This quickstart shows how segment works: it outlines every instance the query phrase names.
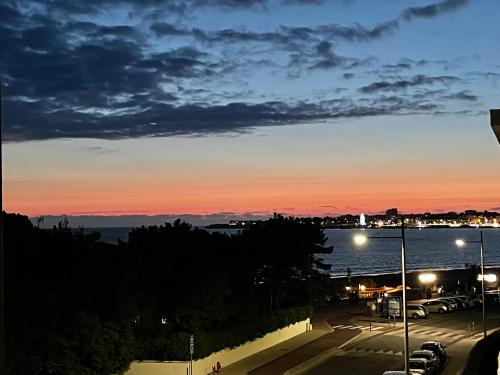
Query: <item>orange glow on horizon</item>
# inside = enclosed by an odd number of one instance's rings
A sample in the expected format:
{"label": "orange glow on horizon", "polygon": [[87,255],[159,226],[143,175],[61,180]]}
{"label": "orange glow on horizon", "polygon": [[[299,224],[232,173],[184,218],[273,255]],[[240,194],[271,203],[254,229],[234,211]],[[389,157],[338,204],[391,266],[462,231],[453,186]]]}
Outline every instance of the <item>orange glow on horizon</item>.
{"label": "orange glow on horizon", "polygon": [[333,184],[316,182],[310,183],[302,181],[229,183],[223,184],[208,183],[199,187],[195,183],[175,184],[130,183],[125,190],[123,183],[101,185],[96,182],[76,182],[37,184],[35,190],[32,183],[7,184],[5,195],[5,209],[10,212],[17,212],[31,216],[48,215],[111,215],[144,214],[148,215],[163,214],[210,214],[229,212],[237,214],[250,213],[267,213],[278,212],[296,215],[333,215],[349,213],[379,213],[390,207],[397,207],[404,212],[462,211],[468,209],[483,210],[498,206],[496,194],[498,188],[487,183],[481,184],[461,184],[460,189],[450,189],[446,182],[434,182],[430,187],[428,182],[424,181],[401,185],[387,185],[381,182],[362,185],[348,182]]}

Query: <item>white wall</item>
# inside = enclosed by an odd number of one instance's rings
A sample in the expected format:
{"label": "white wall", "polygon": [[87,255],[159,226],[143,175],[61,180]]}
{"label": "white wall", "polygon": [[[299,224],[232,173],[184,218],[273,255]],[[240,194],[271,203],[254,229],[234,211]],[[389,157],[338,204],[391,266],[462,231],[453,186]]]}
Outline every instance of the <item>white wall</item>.
{"label": "white wall", "polygon": [[[231,349],[224,349],[205,358],[193,361],[193,375],[206,375],[212,373],[212,366],[220,362],[223,368],[247,357],[264,350],[312,329],[309,318],[305,320],[267,334],[263,337],[246,343]],[[188,362],[167,362],[144,361],[140,362],[133,362],[125,375],[187,375]]]}

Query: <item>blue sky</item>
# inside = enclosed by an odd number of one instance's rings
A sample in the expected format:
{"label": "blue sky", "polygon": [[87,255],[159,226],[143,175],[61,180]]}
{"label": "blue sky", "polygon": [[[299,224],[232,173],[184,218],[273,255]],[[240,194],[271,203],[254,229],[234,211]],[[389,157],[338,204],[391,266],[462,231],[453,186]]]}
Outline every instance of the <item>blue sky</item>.
{"label": "blue sky", "polygon": [[[390,1],[322,0],[156,0],[22,1],[8,0],[0,6],[1,43],[0,74],[5,93],[6,191],[9,208],[32,214],[94,212],[193,213],[287,211],[295,214],[326,213],[321,207],[334,206],[338,214],[352,207],[374,212],[394,203],[412,210],[499,207],[500,176],[497,169],[498,149],[488,124],[488,109],[499,106],[500,60],[498,18],[500,3],[494,0]],[[123,200],[110,203],[104,192],[111,186],[123,186],[116,164],[124,174],[137,174],[138,161],[155,165],[139,180],[144,186],[120,196]],[[329,171],[331,167],[354,169],[361,175],[371,175],[372,156],[385,161],[366,184],[379,193],[367,196],[345,195],[344,191],[355,191],[361,182]],[[188,160],[194,179],[180,178],[177,188],[158,175],[181,173],[176,163]],[[437,159],[443,164],[449,188],[461,191],[451,202],[436,181]],[[403,193],[407,185],[420,186],[427,181],[426,202],[409,201]],[[218,180],[227,182],[214,201],[205,205],[203,198]],[[58,159],[82,166],[90,169],[80,176],[58,164]],[[236,180],[253,187],[253,199],[230,181]],[[413,167],[413,174],[393,166],[395,150],[401,163]],[[53,182],[61,186],[64,204],[49,187]],[[81,208],[82,196],[88,196],[90,209]],[[484,185],[484,191],[472,188],[479,177]],[[156,208],[143,195],[162,201]],[[176,196],[175,202],[164,198],[164,190]],[[393,180],[398,173],[405,175],[406,183]],[[157,145],[178,149],[175,156]],[[101,175],[117,177],[103,184]],[[230,167],[217,169],[230,159]],[[384,180],[392,185],[378,189]],[[345,186],[337,193],[331,186]],[[32,191],[45,192],[32,198]],[[202,170],[214,171],[208,177]],[[307,180],[319,183],[306,186]]]}

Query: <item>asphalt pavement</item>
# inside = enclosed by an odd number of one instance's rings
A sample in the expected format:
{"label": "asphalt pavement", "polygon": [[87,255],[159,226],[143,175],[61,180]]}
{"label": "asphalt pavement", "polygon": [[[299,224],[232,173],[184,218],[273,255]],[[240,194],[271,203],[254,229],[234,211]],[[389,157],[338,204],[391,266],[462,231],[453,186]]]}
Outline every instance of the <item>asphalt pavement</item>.
{"label": "asphalt pavement", "polygon": [[[342,374],[372,374],[377,375],[389,370],[402,370],[404,366],[403,339],[404,332],[401,322],[397,322],[395,327],[390,328],[387,323],[377,334],[361,339],[352,341],[329,359],[314,367],[302,373],[307,375]],[[458,311],[442,315],[431,315],[428,319],[415,321],[411,319],[409,329],[409,345],[410,353],[419,348],[424,341],[438,341],[446,346],[449,358],[439,373],[456,375],[464,365],[470,350],[477,341],[482,338],[482,315],[480,310]],[[487,318],[487,326],[490,331],[500,326],[500,311],[498,307],[488,309]],[[352,320],[357,324],[370,321],[366,318]]]}
{"label": "asphalt pavement", "polygon": [[[377,375],[389,370],[399,370],[404,368],[403,343],[403,326],[401,321],[390,324],[384,319],[376,321],[368,318],[366,306],[358,305],[342,305],[317,308],[312,320],[313,330],[298,336],[274,347],[247,358],[224,369],[225,375],[323,375],[327,374],[346,375]],[[482,318],[481,309],[465,310],[442,315],[433,313],[428,319],[417,320],[409,319],[409,336],[410,352],[419,348],[424,341],[434,340],[446,345],[449,359],[440,371],[442,375],[456,375],[465,363],[469,351],[478,340],[482,338]],[[500,327],[500,306],[488,308],[487,315],[488,319],[487,326],[490,331]]]}

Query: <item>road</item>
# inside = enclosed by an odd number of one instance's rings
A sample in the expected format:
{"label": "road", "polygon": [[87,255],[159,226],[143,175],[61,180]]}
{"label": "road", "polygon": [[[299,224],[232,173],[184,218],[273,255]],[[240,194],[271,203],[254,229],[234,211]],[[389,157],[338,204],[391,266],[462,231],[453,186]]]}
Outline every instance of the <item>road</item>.
{"label": "road", "polygon": [[[287,370],[304,362],[334,347],[338,347],[362,332],[362,327],[355,327],[351,325],[352,312],[350,311],[353,307],[344,308],[320,310],[316,313],[313,322],[313,326],[324,330],[330,332],[309,343],[295,350],[291,351],[276,359],[248,373],[252,375],[265,375],[282,374]],[[330,324],[351,326],[354,329],[335,330],[331,328]]]}
{"label": "road", "polygon": [[[397,328],[390,328],[387,324],[383,324],[375,336],[352,342],[342,348],[343,350],[324,362],[306,372],[307,375],[321,375],[333,373],[340,374],[381,374],[387,370],[400,370],[404,368],[403,351],[403,330],[400,323]],[[481,310],[477,310],[459,311],[444,315],[431,315],[428,319],[417,321],[412,320],[409,328],[410,352],[419,348],[424,341],[433,340],[438,341],[447,346],[451,358],[444,367],[443,372],[453,359],[453,346],[471,335],[475,337],[482,337],[482,320]],[[500,326],[500,307],[490,307],[488,311],[488,329]],[[343,325],[339,323],[335,325],[333,334],[340,334],[344,331],[350,330],[349,325]],[[475,332],[469,333],[469,325],[471,321],[475,323]],[[358,319],[357,323],[367,325],[367,321]],[[456,356],[455,362],[459,361]],[[454,363],[455,368],[458,363]]]}

